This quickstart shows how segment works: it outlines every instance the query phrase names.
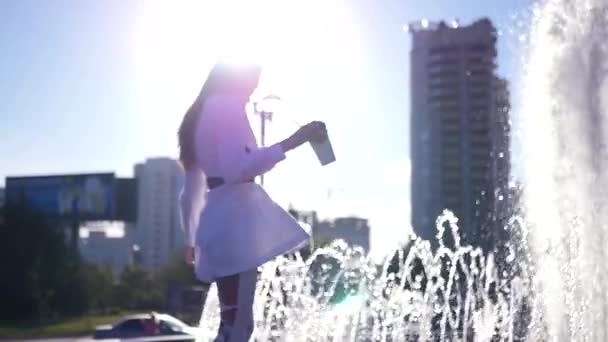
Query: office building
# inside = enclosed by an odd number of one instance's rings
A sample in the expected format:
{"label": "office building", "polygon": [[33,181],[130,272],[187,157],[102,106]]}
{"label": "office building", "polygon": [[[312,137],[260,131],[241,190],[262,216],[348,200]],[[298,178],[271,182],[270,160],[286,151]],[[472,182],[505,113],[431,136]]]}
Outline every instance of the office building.
{"label": "office building", "polygon": [[322,244],[329,243],[334,240],[343,240],[349,245],[354,247],[357,246],[362,248],[366,253],[369,252],[370,246],[370,229],[368,221],[369,220],[356,217],[345,217],[332,220],[319,222],[312,226],[312,233],[315,244]]}
{"label": "office building", "polygon": [[509,96],[506,81],[496,76],[496,31],[490,20],[482,19],[468,26],[461,26],[456,21],[450,24],[422,22],[408,25],[412,38],[411,63],[411,111],[410,115],[411,183],[411,210],[414,230],[421,238],[434,241],[436,230],[435,221],[445,208],[456,214],[464,243],[470,243],[488,249],[492,243],[486,236],[493,228],[493,210],[508,182],[510,165],[508,115],[509,109]]}
{"label": "office building", "polygon": [[316,211],[299,211],[292,208],[288,210],[305,229],[310,227],[311,231],[307,231],[311,236],[311,247],[314,249],[330,243],[335,240],[343,240],[349,245],[362,247],[365,252],[369,252],[370,246],[370,229],[368,220],[356,217],[345,217],[321,221],[318,217]]}
{"label": "office building", "polygon": [[125,234],[122,236],[108,236],[106,230],[109,223],[99,223],[89,222],[85,227],[89,233],[84,236],[80,236],[79,245],[80,254],[84,261],[103,267],[110,267],[117,278],[125,267],[133,262],[133,255],[132,244],[127,233],[131,228],[129,223],[124,225]]}
{"label": "office building", "polygon": [[137,182],[137,220],[134,235],[135,247],[138,251],[138,260],[145,269],[155,271],[171,262],[175,258],[179,257],[185,246],[185,241],[181,226],[178,200],[183,180],[183,173],[180,166],[175,160],[168,158],[153,158],[135,166],[135,175]]}
{"label": "office building", "polygon": [[4,221],[4,215],[3,210],[5,203],[5,190],[4,188],[0,188],[0,223],[1,225]]}

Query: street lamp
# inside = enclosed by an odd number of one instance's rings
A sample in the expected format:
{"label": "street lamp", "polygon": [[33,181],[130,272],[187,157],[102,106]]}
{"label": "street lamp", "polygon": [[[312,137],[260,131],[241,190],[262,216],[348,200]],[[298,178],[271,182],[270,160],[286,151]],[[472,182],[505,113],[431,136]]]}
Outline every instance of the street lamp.
{"label": "street lamp", "polygon": [[[261,124],[261,134],[260,139],[261,147],[265,147],[266,121],[272,121],[273,115],[276,110],[276,106],[279,101],[281,101],[280,97],[276,95],[268,95],[260,100],[260,102],[254,102],[254,110],[255,114],[260,116]],[[264,183],[264,175],[260,175],[260,183],[263,187]]]}

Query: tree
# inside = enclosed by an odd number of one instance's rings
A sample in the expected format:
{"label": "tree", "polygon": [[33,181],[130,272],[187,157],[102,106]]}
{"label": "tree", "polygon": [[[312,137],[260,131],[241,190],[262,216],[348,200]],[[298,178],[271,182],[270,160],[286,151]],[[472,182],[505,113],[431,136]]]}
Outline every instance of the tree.
{"label": "tree", "polygon": [[122,305],[113,298],[115,291],[114,278],[111,267],[107,266],[104,267],[91,264],[83,263],[80,268],[79,274],[82,285],[85,290],[85,299],[86,297],[85,308],[88,311],[97,311],[104,312],[110,308],[117,308]]}
{"label": "tree", "polygon": [[158,283],[154,278],[152,274],[136,266],[127,266],[121,274],[119,284],[114,295],[117,302],[122,304],[122,308],[129,309],[157,309],[163,307],[163,293]]}
{"label": "tree", "polygon": [[185,264],[181,255],[179,255],[174,258],[171,262],[158,273],[156,277],[160,284],[162,284],[166,286],[170,283],[181,286],[185,286],[194,285],[200,284],[194,275],[193,266]]}
{"label": "tree", "polygon": [[317,249],[326,247],[330,245],[334,240],[333,238],[326,236],[320,235],[322,236],[314,236],[313,245],[314,243],[314,249]]}
{"label": "tree", "polygon": [[27,319],[43,319],[60,315],[80,314],[84,309],[83,305],[85,294],[79,281],[78,272],[80,261],[77,254],[66,245],[66,238],[60,225],[49,220],[21,205],[9,205],[5,210],[5,219],[0,228],[0,258],[6,263],[3,267],[3,279],[0,283],[0,301],[3,307],[0,314],[0,319],[12,320]]}

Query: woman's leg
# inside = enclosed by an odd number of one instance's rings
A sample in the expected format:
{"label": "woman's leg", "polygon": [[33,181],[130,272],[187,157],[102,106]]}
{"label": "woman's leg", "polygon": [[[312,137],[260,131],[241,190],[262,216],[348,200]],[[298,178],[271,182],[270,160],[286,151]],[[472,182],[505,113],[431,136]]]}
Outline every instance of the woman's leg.
{"label": "woman's leg", "polygon": [[256,269],[234,275],[223,277],[218,279],[217,283],[221,314],[221,324],[215,342],[248,342],[254,328],[253,313],[253,305],[257,276]]}

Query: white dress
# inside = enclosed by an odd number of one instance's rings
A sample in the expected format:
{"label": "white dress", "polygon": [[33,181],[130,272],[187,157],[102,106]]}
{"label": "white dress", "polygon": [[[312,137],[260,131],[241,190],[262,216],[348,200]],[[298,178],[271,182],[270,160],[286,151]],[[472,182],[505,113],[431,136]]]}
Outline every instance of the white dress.
{"label": "white dress", "polygon": [[[303,246],[309,241],[309,236],[299,224],[285,210],[275,203],[259,185],[247,181],[270,170],[286,157],[280,145],[263,148],[258,147],[242,103],[227,95],[213,95],[205,100],[196,130],[196,143],[197,167],[186,171],[184,187],[180,200],[183,226],[188,245],[195,247],[195,270],[197,278],[210,283],[219,277],[231,275],[253,269],[281,254],[287,253]],[[225,184],[211,190],[207,190],[205,177],[223,177]]]}

